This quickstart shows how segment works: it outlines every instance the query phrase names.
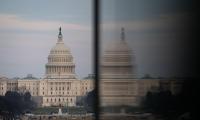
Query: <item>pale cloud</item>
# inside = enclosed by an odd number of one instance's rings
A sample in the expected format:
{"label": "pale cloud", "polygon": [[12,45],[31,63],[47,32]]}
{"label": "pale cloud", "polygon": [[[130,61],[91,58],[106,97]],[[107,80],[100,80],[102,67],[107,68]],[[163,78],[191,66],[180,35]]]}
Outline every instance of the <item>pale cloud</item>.
{"label": "pale cloud", "polygon": [[43,31],[48,31],[58,29],[59,26],[63,26],[61,27],[65,30],[89,30],[89,27],[87,26],[82,25],[73,23],[68,23],[61,21],[53,21],[39,20],[35,20],[33,21],[22,18],[16,15],[8,14],[0,14],[0,29],[4,30],[7,29],[22,30],[26,30]]}

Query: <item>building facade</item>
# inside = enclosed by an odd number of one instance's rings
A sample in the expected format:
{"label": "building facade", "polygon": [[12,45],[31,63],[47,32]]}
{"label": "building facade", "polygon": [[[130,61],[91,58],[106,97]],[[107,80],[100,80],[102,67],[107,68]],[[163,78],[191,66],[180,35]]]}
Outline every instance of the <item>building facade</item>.
{"label": "building facade", "polygon": [[73,57],[69,48],[66,47],[64,43],[63,38],[61,31],[61,27],[59,30],[58,39],[56,45],[52,48],[48,57],[48,62],[45,66],[46,69],[45,73],[45,77],[41,79],[37,79],[32,77],[30,75],[23,79],[12,80],[6,79],[8,78],[2,77],[0,80],[0,95],[4,95],[8,91],[18,91],[23,93],[26,92],[30,92],[30,93],[33,97],[38,97],[41,104],[41,106],[76,106],[76,101],[77,97],[84,96],[89,92],[93,90],[94,89],[94,85],[93,79],[87,79],[79,80],[76,75],[75,72],[75,64],[73,60]]}

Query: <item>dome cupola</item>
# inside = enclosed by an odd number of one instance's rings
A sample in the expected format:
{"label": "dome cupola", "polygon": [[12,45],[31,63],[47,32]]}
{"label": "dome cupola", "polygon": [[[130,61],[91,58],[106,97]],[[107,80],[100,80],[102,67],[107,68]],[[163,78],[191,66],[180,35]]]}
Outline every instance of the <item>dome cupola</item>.
{"label": "dome cupola", "polygon": [[59,29],[58,39],[56,45],[52,48],[48,57],[48,63],[46,65],[46,78],[75,78],[75,65],[73,61],[73,57],[71,53],[69,48],[65,46],[63,39],[62,33],[61,30],[61,26]]}

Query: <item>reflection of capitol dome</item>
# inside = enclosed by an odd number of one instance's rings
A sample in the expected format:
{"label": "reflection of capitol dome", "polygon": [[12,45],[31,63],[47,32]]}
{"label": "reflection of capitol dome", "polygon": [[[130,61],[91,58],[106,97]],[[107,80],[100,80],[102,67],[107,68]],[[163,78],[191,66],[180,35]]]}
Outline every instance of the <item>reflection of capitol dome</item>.
{"label": "reflection of capitol dome", "polygon": [[121,40],[112,42],[107,46],[103,55],[102,68],[102,77],[105,78],[133,78],[133,73],[132,56],[132,52],[128,46],[127,42],[125,40],[124,30],[122,27]]}
{"label": "reflection of capitol dome", "polygon": [[117,41],[111,42],[105,51],[106,53],[109,52],[120,53],[118,52],[123,53],[121,52],[125,53],[129,53],[131,51],[128,46],[125,40],[119,40],[121,41]]}
{"label": "reflection of capitol dome", "polygon": [[46,77],[49,78],[75,78],[75,64],[73,62],[73,56],[71,54],[70,49],[66,47],[63,41],[62,33],[61,32],[61,27],[59,32],[58,39],[58,40],[55,46],[52,48],[48,57],[48,63],[46,65]]}

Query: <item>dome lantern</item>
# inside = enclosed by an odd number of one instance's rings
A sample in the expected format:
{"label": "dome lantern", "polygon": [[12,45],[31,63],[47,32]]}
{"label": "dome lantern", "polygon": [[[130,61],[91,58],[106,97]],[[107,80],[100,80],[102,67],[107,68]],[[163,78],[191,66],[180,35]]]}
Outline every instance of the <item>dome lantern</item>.
{"label": "dome lantern", "polygon": [[63,42],[63,38],[61,30],[61,26],[59,29],[58,39],[58,43]]}

